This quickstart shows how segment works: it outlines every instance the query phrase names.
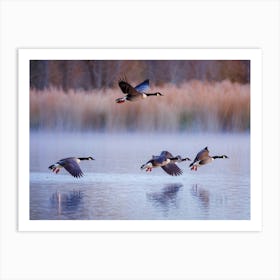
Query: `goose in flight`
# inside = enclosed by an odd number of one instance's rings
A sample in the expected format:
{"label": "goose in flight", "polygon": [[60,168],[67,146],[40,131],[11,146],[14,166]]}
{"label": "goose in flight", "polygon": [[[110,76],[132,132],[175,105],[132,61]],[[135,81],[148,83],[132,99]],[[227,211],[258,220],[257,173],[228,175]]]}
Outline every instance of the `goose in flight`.
{"label": "goose in flight", "polygon": [[158,156],[152,156],[152,159],[150,160],[146,163],[141,166],[141,169],[146,169],[146,172],[151,172],[153,168],[160,167],[168,174],[172,176],[177,176],[182,174],[184,172],[177,166],[176,162],[186,161],[191,159],[187,158],[183,158],[180,156],[173,157],[173,156],[170,152],[166,151],[162,151],[160,155]]}
{"label": "goose in flight", "polygon": [[136,101],[138,100],[147,98],[149,96],[162,96],[164,95],[159,92],[152,93],[148,93],[146,92],[150,89],[149,85],[149,81],[148,79],[144,81],[135,87],[131,86],[125,79],[121,79],[119,82],[119,86],[124,94],[125,94],[125,97],[118,98],[116,99],[116,103],[123,103],[126,101]]}
{"label": "goose in flight", "polygon": [[199,152],[196,156],[194,160],[189,166],[190,168],[191,166],[191,170],[197,171],[197,168],[200,166],[204,165],[213,161],[218,158],[227,158],[229,157],[225,155],[217,156],[210,156],[209,153],[208,147],[205,147],[204,149]]}
{"label": "goose in flight", "polygon": [[55,173],[57,174],[60,170],[61,168],[65,168],[72,176],[78,178],[83,176],[84,175],[79,165],[80,161],[85,160],[95,160],[90,156],[88,157],[78,157],[80,158],[75,157],[71,157],[59,160],[59,161],[54,164],[53,164],[48,168],[51,170]]}

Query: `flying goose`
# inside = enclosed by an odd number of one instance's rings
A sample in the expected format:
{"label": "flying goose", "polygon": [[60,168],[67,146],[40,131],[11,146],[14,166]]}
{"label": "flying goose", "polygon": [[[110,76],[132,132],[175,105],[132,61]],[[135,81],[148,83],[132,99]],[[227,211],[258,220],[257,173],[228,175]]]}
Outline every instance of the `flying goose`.
{"label": "flying goose", "polygon": [[126,80],[127,79],[121,79],[119,82],[119,86],[124,94],[127,96],[119,98],[116,99],[116,103],[123,103],[126,101],[135,101],[140,99],[144,99],[148,97],[149,96],[162,96],[164,95],[159,92],[152,93],[148,93],[145,91],[149,90],[149,81],[148,79],[144,81],[135,87],[131,86]]}
{"label": "flying goose", "polygon": [[197,168],[200,166],[204,165],[213,161],[218,158],[227,158],[229,157],[225,155],[219,156],[210,156],[209,153],[208,147],[205,147],[204,149],[199,152],[196,156],[194,160],[189,166],[190,168],[191,166],[191,170],[197,171]]}
{"label": "flying goose", "polygon": [[181,158],[181,156],[179,156],[173,157],[173,156],[170,152],[166,151],[162,151],[160,155],[158,156],[152,156],[152,159],[150,160],[146,163],[141,166],[141,169],[146,169],[146,172],[151,172],[153,168],[160,167],[168,174],[172,176],[177,176],[182,174],[183,172],[176,164],[176,162],[179,162],[189,160],[191,159],[186,158]]}
{"label": "flying goose", "polygon": [[89,156],[90,157],[78,157],[80,158],[75,157],[71,157],[59,160],[59,161],[49,167],[50,170],[57,174],[60,170],[61,168],[65,168],[72,176],[78,178],[83,176],[84,175],[79,165],[80,161],[85,160],[94,160],[93,158]]}

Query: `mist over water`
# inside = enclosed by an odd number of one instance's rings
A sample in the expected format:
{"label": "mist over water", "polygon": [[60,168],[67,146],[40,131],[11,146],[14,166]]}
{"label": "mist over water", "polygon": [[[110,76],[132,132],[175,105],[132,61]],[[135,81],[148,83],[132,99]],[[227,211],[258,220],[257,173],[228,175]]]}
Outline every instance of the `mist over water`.
{"label": "mist over water", "polygon": [[[71,219],[80,220],[89,219],[124,220],[147,219],[218,220],[229,220],[233,219],[242,220],[250,219],[250,135],[246,133],[179,133],[175,132],[167,133],[115,133],[79,132],[61,132],[31,131],[30,136],[30,219],[48,219],[52,220]],[[195,154],[207,145],[211,155],[228,155],[230,159],[219,159],[203,167],[199,168],[197,172],[190,171],[188,167],[190,162],[177,163],[184,172],[182,176],[172,177],[165,173],[160,167],[148,173],[140,169],[141,165],[149,160],[153,155],[157,155],[163,150],[167,150],[173,154],[194,159]],[[81,168],[86,176],[80,179],[73,178],[64,170],[54,175],[47,167],[60,159],[70,156],[84,157],[91,156],[96,160],[81,162]]]}

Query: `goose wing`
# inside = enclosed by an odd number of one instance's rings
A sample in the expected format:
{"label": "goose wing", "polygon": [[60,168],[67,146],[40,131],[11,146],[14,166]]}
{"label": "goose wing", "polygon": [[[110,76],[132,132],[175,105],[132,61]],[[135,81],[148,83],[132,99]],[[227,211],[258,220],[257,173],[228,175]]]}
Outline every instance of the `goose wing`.
{"label": "goose wing", "polygon": [[154,166],[158,166],[162,164],[163,164],[166,159],[166,158],[160,155],[161,156],[153,156],[151,160],[150,160]]}
{"label": "goose wing", "polygon": [[196,162],[204,159],[209,157],[209,152],[207,147],[205,148],[199,152],[196,156],[194,160],[190,165],[191,166]]}
{"label": "goose wing", "polygon": [[173,156],[170,152],[166,151],[162,151],[160,155],[160,156],[168,158],[173,158]]}
{"label": "goose wing", "polygon": [[162,169],[168,174],[172,176],[177,176],[182,175],[183,171],[174,163],[170,163],[164,166],[162,166]]}
{"label": "goose wing", "polygon": [[209,157],[209,152],[207,148],[206,146],[206,148],[200,151],[197,155],[194,161],[202,160],[203,159]]}
{"label": "goose wing", "polygon": [[128,83],[124,80],[120,80],[119,82],[119,86],[124,94],[136,95],[138,94],[137,90],[136,90]]}
{"label": "goose wing", "polygon": [[147,92],[150,88],[149,84],[149,80],[148,79],[139,84],[135,87],[135,90],[141,93],[143,93]]}
{"label": "goose wing", "polygon": [[83,176],[83,173],[79,165],[74,158],[68,158],[63,161],[61,165],[74,177],[78,178]]}

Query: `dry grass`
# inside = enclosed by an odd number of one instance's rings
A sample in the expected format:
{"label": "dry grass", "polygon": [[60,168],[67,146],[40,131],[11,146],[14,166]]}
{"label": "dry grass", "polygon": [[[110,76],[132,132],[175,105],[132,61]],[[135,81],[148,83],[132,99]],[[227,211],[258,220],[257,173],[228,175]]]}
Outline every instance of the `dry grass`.
{"label": "dry grass", "polygon": [[106,90],[89,92],[83,91],[71,91],[66,94],[62,90],[52,89],[41,91],[30,90],[30,122],[31,128],[58,129],[70,130],[74,129],[83,130],[106,130],[104,131],[143,130],[180,131],[185,130],[202,130],[215,131],[219,130],[228,131],[241,131],[248,130],[250,125],[250,85],[243,85],[227,81],[211,83],[210,82],[192,81],[178,87],[170,84],[156,89],[165,95],[162,97],[149,97],[148,99],[136,102],[128,102],[121,104],[116,104],[114,99],[124,96],[119,89],[110,89]]}

